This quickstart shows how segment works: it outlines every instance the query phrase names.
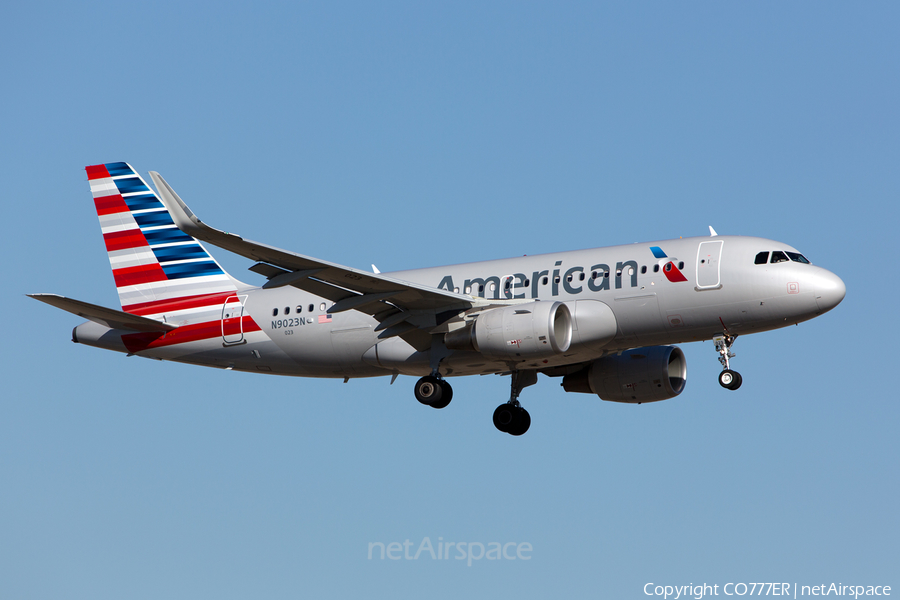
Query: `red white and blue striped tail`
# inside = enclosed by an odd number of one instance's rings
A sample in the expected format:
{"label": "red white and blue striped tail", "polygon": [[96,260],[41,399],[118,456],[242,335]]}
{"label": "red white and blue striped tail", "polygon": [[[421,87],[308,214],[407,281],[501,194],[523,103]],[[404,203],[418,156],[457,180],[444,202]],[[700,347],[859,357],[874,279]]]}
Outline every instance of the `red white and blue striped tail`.
{"label": "red white and blue striped tail", "polygon": [[154,315],[223,304],[228,297],[234,296],[240,283],[229,276],[198,241],[177,228],[167,210],[156,195],[128,163],[118,162],[85,167],[88,177],[122,308],[126,312],[138,315]]}

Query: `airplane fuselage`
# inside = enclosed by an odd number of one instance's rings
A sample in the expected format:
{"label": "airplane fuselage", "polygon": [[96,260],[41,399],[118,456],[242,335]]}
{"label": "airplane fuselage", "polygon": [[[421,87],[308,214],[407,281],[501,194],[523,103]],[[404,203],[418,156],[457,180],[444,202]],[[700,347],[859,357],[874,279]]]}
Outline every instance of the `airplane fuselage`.
{"label": "airplane fuselage", "polygon": [[[685,390],[688,362],[676,343],[711,339],[722,366],[718,384],[733,392],[742,386],[742,375],[731,368],[732,346],[737,336],[783,327],[813,318],[839,305],[846,291],[839,277],[814,265],[791,246],[761,238],[717,235],[711,226],[710,235],[386,273],[364,271],[250,240],[203,223],[158,172],[149,172],[158,192],[154,192],[127,162],[88,165],[86,172],[122,311],[55,294],[30,294],[33,298],[89,320],[73,329],[73,341],[133,355],[263,374],[348,379],[400,374],[418,376],[413,392],[418,402],[433,409],[447,408],[454,395],[448,377],[481,374],[510,375],[510,399],[493,410],[492,422],[499,431],[518,437],[530,429],[531,417],[518,399],[523,389],[538,382],[538,374],[561,378],[565,392],[588,393],[609,401],[638,404],[675,398]],[[262,287],[248,286],[226,272],[201,243],[208,243],[255,261],[250,270],[267,278]]]}
{"label": "airplane fuselage", "polygon": [[[440,374],[450,376],[503,372],[511,368],[545,370],[584,362],[632,348],[705,340],[724,334],[734,336],[774,329],[808,320],[832,309],[845,295],[840,279],[823,268],[790,259],[774,263],[767,258],[775,252],[799,254],[794,248],[771,240],[737,235],[678,239],[513,258],[389,273],[393,278],[481,298],[566,303],[574,314],[573,344],[566,353],[535,360],[496,360],[468,350],[453,350],[441,361]],[[115,331],[90,322],[78,326],[72,334],[78,342],[142,356],[238,370],[296,376],[350,378],[397,374],[425,375],[431,372],[429,352],[379,327],[379,319],[354,309],[331,313],[334,302],[288,285],[271,289],[248,287],[223,296],[216,308],[193,309],[184,302],[143,315],[180,326],[169,334]],[[603,344],[578,342],[578,317],[600,306],[605,305],[615,315],[615,330]],[[421,315],[437,327],[451,315]],[[756,265],[762,252],[768,253],[766,262]]]}

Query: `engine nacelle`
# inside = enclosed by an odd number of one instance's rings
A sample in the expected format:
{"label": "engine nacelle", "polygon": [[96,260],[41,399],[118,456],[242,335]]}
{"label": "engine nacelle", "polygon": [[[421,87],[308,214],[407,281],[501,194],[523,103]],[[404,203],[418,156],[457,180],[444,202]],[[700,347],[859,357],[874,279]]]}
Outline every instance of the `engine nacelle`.
{"label": "engine nacelle", "polygon": [[563,377],[563,388],[568,392],[594,393],[604,400],[617,402],[638,403],[658,401],[675,397],[683,391],[686,383],[686,359],[680,348],[673,346],[653,346],[629,350],[618,355],[601,358],[591,363],[587,368]]}
{"label": "engine nacelle", "polygon": [[579,300],[566,302],[573,319],[573,332],[571,346],[571,350],[586,350],[598,352],[607,344],[615,338],[617,331],[617,321],[613,312],[607,304],[596,300]]}
{"label": "engine nacelle", "polygon": [[448,333],[445,337],[445,345],[450,349],[473,350],[491,358],[516,361],[547,357],[567,352],[572,339],[572,318],[568,308],[560,302],[542,302],[538,301],[488,310],[480,315],[470,327]]}

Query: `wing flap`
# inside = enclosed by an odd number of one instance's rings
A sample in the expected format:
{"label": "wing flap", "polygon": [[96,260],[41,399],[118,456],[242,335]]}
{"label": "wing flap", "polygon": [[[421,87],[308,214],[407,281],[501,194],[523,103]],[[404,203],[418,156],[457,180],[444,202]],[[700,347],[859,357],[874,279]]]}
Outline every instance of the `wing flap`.
{"label": "wing flap", "polygon": [[264,263],[258,263],[249,269],[266,277],[269,281],[261,287],[265,289],[280,287],[287,285],[293,286],[336,303],[360,295],[356,292],[347,290],[318,280],[311,277],[312,274],[318,273],[320,269],[312,269],[301,271],[288,271],[278,267]]}

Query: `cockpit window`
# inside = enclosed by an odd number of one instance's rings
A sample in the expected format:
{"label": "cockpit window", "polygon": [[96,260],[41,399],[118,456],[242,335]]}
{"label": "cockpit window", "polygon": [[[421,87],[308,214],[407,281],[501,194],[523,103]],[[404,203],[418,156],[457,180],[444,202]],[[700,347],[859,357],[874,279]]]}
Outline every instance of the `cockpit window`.
{"label": "cockpit window", "polygon": [[773,264],[783,262],[788,262],[789,260],[785,253],[781,251],[773,251],[772,254],[770,263]]}
{"label": "cockpit window", "polygon": [[785,252],[792,261],[804,264],[810,264],[809,260],[801,254],[793,252]]}
{"label": "cockpit window", "polygon": [[767,264],[769,256],[769,251],[764,251],[766,252],[761,252],[756,255],[754,263],[758,265],[763,264]]}

